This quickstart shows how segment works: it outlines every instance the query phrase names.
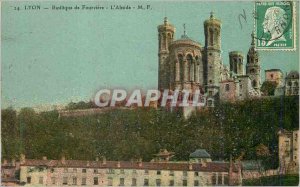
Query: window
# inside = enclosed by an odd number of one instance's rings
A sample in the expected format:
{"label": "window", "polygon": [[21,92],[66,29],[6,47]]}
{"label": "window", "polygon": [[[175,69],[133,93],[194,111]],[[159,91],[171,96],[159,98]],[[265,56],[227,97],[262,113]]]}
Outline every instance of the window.
{"label": "window", "polygon": [[169,186],[174,186],[174,180],[170,180],[169,182]]}
{"label": "window", "polygon": [[82,169],[82,173],[86,173],[86,169]]}
{"label": "window", "polygon": [[94,173],[97,174],[98,172],[98,170],[96,169],[94,169]]}
{"label": "window", "polygon": [[98,177],[94,177],[94,185],[98,185]]}
{"label": "window", "polygon": [[56,184],[56,178],[55,177],[51,177],[51,182],[52,184]]}
{"label": "window", "polygon": [[86,185],[86,178],[84,176],[82,179],[82,185]]}
{"label": "window", "polygon": [[212,178],[212,185],[216,185],[217,183],[217,178],[215,173],[213,173]]}
{"label": "window", "polygon": [[180,53],[178,56],[178,59],[180,68],[179,66],[180,71],[179,69],[180,73],[180,80],[183,81],[184,79],[184,70],[183,57]]}
{"label": "window", "polygon": [[149,186],[149,179],[144,179],[144,186]]}
{"label": "window", "polygon": [[72,181],[72,185],[77,185],[77,178],[75,177],[73,177]]}
{"label": "window", "polygon": [[132,178],[132,186],[136,186],[137,185],[137,181],[136,178]]}
{"label": "window", "polygon": [[252,86],[255,87],[257,86],[257,84],[256,80],[253,80],[252,82]]}
{"label": "window", "polygon": [[157,175],[161,175],[161,171],[159,169],[157,172]]}
{"label": "window", "polygon": [[63,177],[63,185],[67,185],[68,183],[68,178],[67,177]]}
{"label": "window", "polygon": [[64,172],[68,172],[68,168],[64,168]]}
{"label": "window", "polygon": [[134,175],[135,173],[136,175],[137,171],[135,169],[132,171]]}
{"label": "window", "polygon": [[183,186],[187,186],[187,180],[183,180]]}
{"label": "window", "polygon": [[198,180],[194,180],[194,186],[199,186],[199,181]]}
{"label": "window", "polygon": [[271,79],[273,79],[273,74],[270,74]]}
{"label": "window", "polygon": [[39,184],[43,184],[43,177],[39,177]]}
{"label": "window", "polygon": [[149,174],[149,170],[145,170],[144,172],[146,176],[147,175]]}
{"label": "window", "polygon": [[183,171],[183,176],[187,176],[187,171]]}
{"label": "window", "polygon": [[230,90],[230,85],[228,84],[225,85],[225,90],[228,91]]}
{"label": "window", "polygon": [[122,170],[121,168],[120,173],[120,174],[124,174],[125,173],[123,168]]}
{"label": "window", "polygon": [[193,80],[194,74],[194,67],[193,58],[189,53],[187,56],[188,70],[188,79],[189,81],[193,81],[194,79]]}
{"label": "window", "polygon": [[222,184],[222,175],[220,173],[218,176],[218,184]]}
{"label": "window", "polygon": [[109,174],[114,174],[114,169],[108,169],[107,172]]}
{"label": "window", "polygon": [[31,177],[27,177],[27,184],[30,184],[31,182]]}
{"label": "window", "polygon": [[124,186],[124,178],[120,178],[120,184],[118,185],[123,186]]}
{"label": "window", "polygon": [[170,171],[169,176],[174,176],[174,171]]}
{"label": "window", "polygon": [[113,181],[112,177],[108,177],[108,186],[112,186],[113,185]]}
{"label": "window", "polygon": [[161,186],[161,179],[156,179],[156,186]]}
{"label": "window", "polygon": [[210,41],[210,45],[213,46],[214,36],[213,30],[211,27],[209,30]]}
{"label": "window", "polygon": [[73,172],[76,173],[77,172],[77,168],[73,168]]}
{"label": "window", "polygon": [[241,85],[243,84],[240,84],[240,88],[241,90],[243,86]]}
{"label": "window", "polygon": [[52,174],[54,172],[54,168],[51,168],[50,172],[51,171]]}
{"label": "window", "polygon": [[209,91],[209,96],[212,96],[213,94],[213,92],[211,91]]}
{"label": "window", "polygon": [[194,176],[199,176],[199,172],[194,172]]}
{"label": "window", "polygon": [[228,185],[229,183],[228,175],[224,175],[224,185]]}

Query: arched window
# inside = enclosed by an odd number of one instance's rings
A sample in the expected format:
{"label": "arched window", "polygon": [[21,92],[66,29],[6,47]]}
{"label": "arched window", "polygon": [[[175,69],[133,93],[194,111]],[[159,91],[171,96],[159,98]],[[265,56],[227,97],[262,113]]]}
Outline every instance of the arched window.
{"label": "arched window", "polygon": [[256,80],[253,80],[252,83],[252,87],[256,87],[257,85],[257,84]]}
{"label": "arched window", "polygon": [[180,76],[180,80],[183,81],[184,74],[184,70],[183,57],[180,53],[178,56],[179,68]]}
{"label": "arched window", "polygon": [[188,79],[189,81],[193,81],[194,79],[193,80],[194,72],[194,64],[193,60],[192,55],[188,54],[187,56],[188,68],[187,66],[188,70],[187,68],[188,72]]}
{"label": "arched window", "polygon": [[213,30],[211,27],[209,30],[210,44],[212,47],[213,45],[214,38],[213,35]]}
{"label": "arched window", "polygon": [[167,41],[170,42],[171,42],[172,38],[170,33],[168,33],[167,36]]}
{"label": "arched window", "polygon": [[166,49],[166,38],[167,40],[166,34],[163,34],[162,37],[163,41],[162,39],[162,49]]}

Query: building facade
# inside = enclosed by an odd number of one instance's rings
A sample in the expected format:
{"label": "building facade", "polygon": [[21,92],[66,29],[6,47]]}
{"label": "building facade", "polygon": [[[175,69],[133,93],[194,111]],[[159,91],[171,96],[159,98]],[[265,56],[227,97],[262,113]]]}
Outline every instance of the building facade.
{"label": "building facade", "polygon": [[283,86],[284,82],[283,83],[284,79],[283,74],[281,70],[279,69],[267,69],[269,70],[265,70],[265,81],[271,82],[275,82],[278,87],[279,87]]}
{"label": "building facade", "polygon": [[48,160],[45,157],[39,160],[33,159],[27,159],[23,156],[21,160],[20,171],[20,182],[28,186],[62,186],[66,185],[87,186],[185,186],[222,185],[237,185],[241,184],[241,170],[239,164],[229,163],[212,162],[209,155],[204,155],[204,157],[197,157],[197,154],[193,154],[193,158],[189,161],[176,162],[168,161],[169,154],[163,153],[159,155],[165,158],[150,162],[134,161],[106,161],[106,159],[91,161],[67,160],[63,157],[59,160]]}
{"label": "building facade", "polygon": [[169,89],[172,90],[186,90],[193,92],[198,89],[202,91],[207,97],[207,101],[211,98],[225,100],[232,100],[245,99],[251,97],[259,97],[261,84],[260,75],[260,62],[258,53],[254,47],[254,34],[252,37],[252,43],[247,55],[247,63],[245,68],[244,63],[244,56],[242,52],[236,51],[229,52],[229,59],[230,71],[223,63],[221,55],[221,21],[215,17],[212,12],[210,18],[204,21],[204,28],[205,42],[204,46],[188,37],[185,30],[180,39],[175,40],[175,27],[165,18],[164,23],[158,26],[158,54],[159,60],[158,86],[159,90]]}
{"label": "building facade", "polygon": [[282,129],[278,132],[279,138],[279,144],[278,142],[279,148],[279,162],[280,172],[283,173],[296,173],[296,175],[299,171],[299,149],[298,151],[299,143],[299,139],[298,141],[299,134],[299,130],[291,131],[287,131]]}
{"label": "building facade", "polygon": [[287,76],[285,80],[285,95],[289,96],[292,95],[299,95],[299,72],[297,71],[291,71]]}

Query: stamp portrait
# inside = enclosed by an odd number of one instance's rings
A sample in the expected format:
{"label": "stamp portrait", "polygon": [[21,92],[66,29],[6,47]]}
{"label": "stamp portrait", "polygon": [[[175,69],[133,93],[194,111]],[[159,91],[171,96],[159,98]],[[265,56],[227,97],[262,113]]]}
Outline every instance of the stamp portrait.
{"label": "stamp portrait", "polygon": [[295,39],[296,35],[295,30],[295,11],[294,2],[288,1],[262,1],[255,3],[255,21],[256,47],[257,49],[276,50],[295,50]]}

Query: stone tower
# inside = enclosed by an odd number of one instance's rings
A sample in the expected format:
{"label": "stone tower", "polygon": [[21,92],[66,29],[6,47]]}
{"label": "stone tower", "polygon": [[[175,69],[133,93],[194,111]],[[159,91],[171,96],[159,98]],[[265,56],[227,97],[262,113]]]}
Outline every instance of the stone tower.
{"label": "stone tower", "polygon": [[204,56],[205,60],[205,65],[204,69],[205,75],[204,74],[205,80],[206,90],[209,96],[215,96],[218,92],[219,88],[219,84],[221,76],[221,71],[220,73],[222,63],[221,58],[221,21],[215,18],[212,12],[211,13],[210,18],[204,22],[205,44],[204,50],[205,52]]}
{"label": "stone tower", "polygon": [[237,51],[233,51],[229,53],[230,72],[233,75],[243,75],[244,73],[243,68],[244,68],[243,64],[244,56],[242,52]]}
{"label": "stone tower", "polygon": [[261,68],[260,67],[259,53],[255,50],[255,40],[253,32],[252,34],[252,39],[251,46],[249,49],[247,56],[246,73],[249,77],[250,78],[252,87],[259,93],[260,93],[261,80],[260,75]]}
{"label": "stone tower", "polygon": [[174,26],[169,23],[166,17],[164,19],[164,24],[158,26],[158,41],[159,39],[158,46],[159,44],[158,49],[159,49],[158,53],[159,61],[159,65],[158,70],[159,68],[158,85],[158,89],[160,90],[169,88],[169,82],[170,82],[169,78],[169,74],[168,61],[167,59],[169,55],[169,46],[172,41],[173,41],[174,37],[175,30]]}

